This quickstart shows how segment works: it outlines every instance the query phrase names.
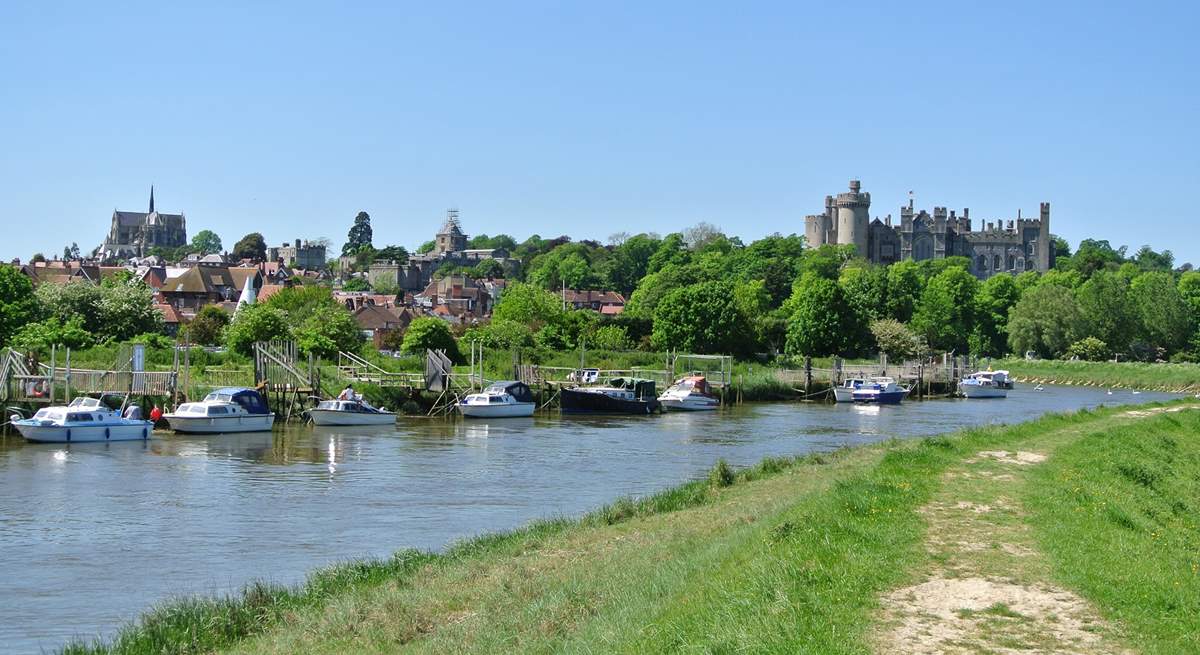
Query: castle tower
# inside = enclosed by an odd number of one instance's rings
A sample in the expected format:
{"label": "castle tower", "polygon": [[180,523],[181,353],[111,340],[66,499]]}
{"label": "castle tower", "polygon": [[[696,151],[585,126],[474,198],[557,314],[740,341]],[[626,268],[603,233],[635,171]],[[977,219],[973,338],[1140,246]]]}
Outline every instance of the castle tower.
{"label": "castle tower", "polygon": [[859,180],[850,180],[849,185],[849,192],[838,194],[834,204],[836,208],[837,241],[839,245],[856,245],[857,254],[864,257],[868,256],[868,239],[870,194],[861,192],[861,185]]}
{"label": "castle tower", "polygon": [[459,221],[457,209],[448,209],[446,221],[442,228],[436,236],[435,254],[459,252],[465,250],[467,245],[467,237],[462,231]]}
{"label": "castle tower", "polygon": [[1037,250],[1037,260],[1038,270],[1043,272],[1049,271],[1053,263],[1052,258],[1054,247],[1051,237],[1050,230],[1050,202],[1042,202],[1040,205],[1040,220]]}

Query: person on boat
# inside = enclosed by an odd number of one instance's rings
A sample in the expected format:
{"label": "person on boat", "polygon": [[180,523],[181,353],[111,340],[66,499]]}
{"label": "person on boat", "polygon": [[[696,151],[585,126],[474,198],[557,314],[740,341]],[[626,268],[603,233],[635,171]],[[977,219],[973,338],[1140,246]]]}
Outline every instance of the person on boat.
{"label": "person on boat", "polygon": [[152,423],[156,425],[161,421],[163,414],[162,410],[156,403],[152,409],[149,416]]}
{"label": "person on boat", "polygon": [[355,393],[353,389],[352,385],[347,385],[339,395],[337,399],[343,401],[351,401],[355,399]]}

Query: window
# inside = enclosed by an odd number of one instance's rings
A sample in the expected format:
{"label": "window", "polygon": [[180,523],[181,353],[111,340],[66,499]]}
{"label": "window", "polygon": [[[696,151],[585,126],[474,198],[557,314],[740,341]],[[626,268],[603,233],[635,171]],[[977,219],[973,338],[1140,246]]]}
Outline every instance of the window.
{"label": "window", "polygon": [[228,413],[228,409],[223,406],[212,406],[208,408],[208,415],[223,415]]}
{"label": "window", "polygon": [[1011,254],[1009,254],[1007,260],[1008,264],[1007,266],[1007,270],[1014,270],[1016,267],[1016,258]]}
{"label": "window", "polygon": [[1002,270],[1002,259],[1000,255],[994,255],[993,260],[994,266],[994,270]]}
{"label": "window", "polygon": [[985,256],[979,255],[977,258],[976,263],[977,269],[980,271],[987,271],[987,261]]}
{"label": "window", "polygon": [[73,413],[67,415],[67,421],[72,422],[83,422],[92,421],[94,417],[90,414],[84,413]]}

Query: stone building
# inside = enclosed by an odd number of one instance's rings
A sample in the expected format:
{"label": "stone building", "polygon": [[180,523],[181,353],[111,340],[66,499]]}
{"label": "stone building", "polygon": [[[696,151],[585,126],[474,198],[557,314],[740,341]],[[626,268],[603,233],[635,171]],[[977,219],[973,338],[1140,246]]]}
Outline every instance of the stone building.
{"label": "stone building", "polygon": [[310,270],[319,270],[326,267],[326,246],[316,243],[295,239],[293,244],[285,243],[279,246],[269,247],[267,251],[267,260],[273,262],[282,262],[286,267]]}
{"label": "stone building", "polygon": [[473,266],[484,260],[493,259],[500,263],[508,277],[514,275],[520,267],[519,260],[511,259],[506,249],[467,249],[468,236],[461,229],[457,209],[447,210],[447,217],[442,227],[435,236],[434,249],[427,253],[411,255],[406,261],[378,261],[372,264],[368,271],[368,280],[373,287],[396,287],[403,291],[422,292],[429,284],[435,271],[444,266]]}
{"label": "stone building", "polygon": [[1050,236],[1050,206],[1048,202],[1040,203],[1040,216],[1035,219],[1022,218],[1019,211],[1015,219],[984,222],[978,231],[973,229],[968,209],[964,208],[960,216],[944,207],[934,207],[932,213],[915,210],[911,198],[907,206],[901,207],[899,224],[894,224],[890,214],[883,219],[868,220],[871,195],[862,191],[859,180],[850,180],[849,192],[825,197],[825,212],[805,218],[805,238],[810,247],[827,244],[854,245],[859,253],[875,264],[888,264],[903,260],[918,261],[956,256],[969,257],[973,274],[983,279],[1001,272],[1018,273],[1030,270],[1045,272],[1053,266],[1053,247]]}
{"label": "stone building", "polygon": [[153,186],[150,195],[148,212],[130,212],[114,210],[109,234],[98,250],[99,259],[103,261],[111,261],[145,256],[151,248],[157,247],[168,248],[177,248],[187,244],[186,222],[183,214],[166,214],[157,212],[155,208]]}

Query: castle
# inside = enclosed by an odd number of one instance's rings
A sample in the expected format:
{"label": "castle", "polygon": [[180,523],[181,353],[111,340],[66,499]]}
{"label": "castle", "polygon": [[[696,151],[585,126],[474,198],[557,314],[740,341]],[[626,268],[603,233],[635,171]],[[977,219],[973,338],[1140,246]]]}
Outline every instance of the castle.
{"label": "castle", "polygon": [[114,210],[109,234],[96,253],[100,261],[111,261],[146,256],[151,248],[157,247],[168,248],[177,248],[187,244],[186,223],[184,214],[165,214],[155,211],[154,190],[151,186],[148,212],[129,212]]}
{"label": "castle", "polygon": [[854,245],[858,253],[874,263],[888,264],[903,260],[919,261],[957,256],[969,257],[971,272],[982,280],[1001,272],[1014,274],[1030,270],[1045,272],[1053,266],[1053,246],[1050,235],[1050,206],[1047,201],[1040,204],[1040,217],[1035,219],[1018,218],[985,223],[978,231],[973,230],[968,208],[964,208],[961,217],[943,207],[934,207],[932,215],[923,210],[915,213],[912,200],[900,209],[900,225],[894,225],[890,214],[883,220],[869,218],[870,194],[862,191],[859,180],[850,180],[848,192],[825,197],[825,212],[805,218],[805,242],[814,247],[826,244]]}
{"label": "castle", "polygon": [[467,249],[468,237],[461,229],[457,209],[449,209],[443,228],[436,234],[433,251],[410,256],[406,262],[388,261],[378,261],[370,265],[367,278],[373,287],[393,287],[405,291],[420,291],[426,288],[436,270],[444,266],[473,266],[483,260],[494,259],[503,267],[506,275],[512,276],[519,267],[519,260],[509,258],[509,253],[504,248],[490,249]]}
{"label": "castle", "polygon": [[287,267],[311,270],[320,270],[326,268],[326,247],[319,243],[295,239],[293,244],[285,243],[279,246],[267,247],[267,261],[280,262]]}

